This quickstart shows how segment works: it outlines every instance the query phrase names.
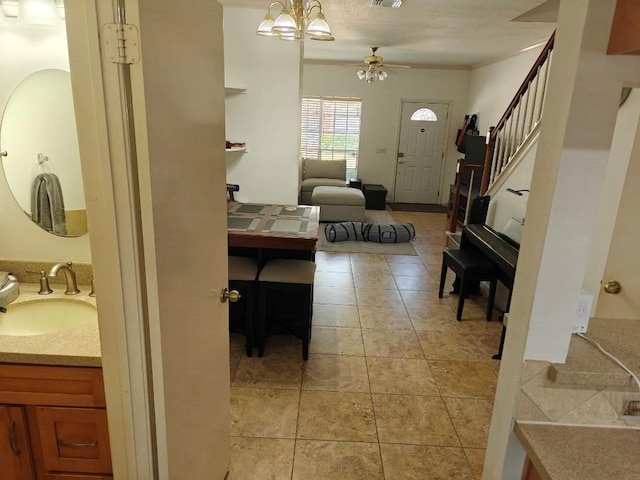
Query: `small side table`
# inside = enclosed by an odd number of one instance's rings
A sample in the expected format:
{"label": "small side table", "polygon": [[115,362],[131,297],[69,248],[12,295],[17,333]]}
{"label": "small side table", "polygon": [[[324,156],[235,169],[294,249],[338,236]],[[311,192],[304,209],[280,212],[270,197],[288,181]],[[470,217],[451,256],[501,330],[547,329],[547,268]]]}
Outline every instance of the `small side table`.
{"label": "small side table", "polygon": [[356,188],[362,190],[362,181],[363,180],[355,178],[357,179],[349,179],[348,184],[349,187],[352,188]]}
{"label": "small side table", "polygon": [[366,202],[366,209],[385,210],[385,208],[387,189],[383,185],[377,184],[363,184],[363,192],[365,196]]}

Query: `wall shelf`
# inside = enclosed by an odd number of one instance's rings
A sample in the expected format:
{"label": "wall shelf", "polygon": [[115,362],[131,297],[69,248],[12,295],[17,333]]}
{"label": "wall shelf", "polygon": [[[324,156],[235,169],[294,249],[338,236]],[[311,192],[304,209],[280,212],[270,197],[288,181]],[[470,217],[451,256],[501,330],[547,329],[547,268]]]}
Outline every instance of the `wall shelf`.
{"label": "wall shelf", "polygon": [[246,152],[247,148],[245,147],[232,147],[230,148],[229,148],[224,149],[228,152]]}

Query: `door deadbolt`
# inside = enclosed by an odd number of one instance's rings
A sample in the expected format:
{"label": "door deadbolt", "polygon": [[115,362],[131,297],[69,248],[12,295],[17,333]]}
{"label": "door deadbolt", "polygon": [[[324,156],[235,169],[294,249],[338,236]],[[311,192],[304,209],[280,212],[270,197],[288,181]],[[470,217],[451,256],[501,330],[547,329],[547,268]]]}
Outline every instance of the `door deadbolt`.
{"label": "door deadbolt", "polygon": [[622,287],[620,283],[617,281],[613,280],[613,281],[606,282],[604,285],[604,291],[609,294],[618,294],[622,291]]}
{"label": "door deadbolt", "polygon": [[233,290],[229,291],[226,286],[221,290],[220,299],[221,303],[225,303],[228,299],[231,302],[237,302],[241,297],[240,293],[236,290]]}

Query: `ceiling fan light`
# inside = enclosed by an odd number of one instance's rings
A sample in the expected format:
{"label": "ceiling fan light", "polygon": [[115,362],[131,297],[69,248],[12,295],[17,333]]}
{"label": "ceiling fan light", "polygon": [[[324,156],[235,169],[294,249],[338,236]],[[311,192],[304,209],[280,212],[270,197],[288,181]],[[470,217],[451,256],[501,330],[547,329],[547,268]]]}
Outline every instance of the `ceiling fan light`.
{"label": "ceiling fan light", "polygon": [[280,40],[284,40],[288,41],[297,40],[298,38],[297,32],[284,32],[279,34],[278,35],[280,39]]}
{"label": "ceiling fan light", "polygon": [[331,35],[327,36],[321,36],[311,35],[308,37],[312,40],[321,41],[334,41],[335,39],[336,38]]}
{"label": "ceiling fan light", "polygon": [[388,73],[385,71],[383,70],[378,72],[378,77],[380,80],[384,80],[388,77]]}
{"label": "ceiling fan light", "polygon": [[274,20],[271,14],[267,13],[264,19],[260,24],[256,32],[257,35],[268,36],[277,36],[277,33],[273,32]]}
{"label": "ceiling fan light", "polygon": [[364,80],[366,76],[366,74],[364,70],[359,70],[357,73],[357,75],[360,80]]}
{"label": "ceiling fan light", "polygon": [[325,19],[323,12],[319,12],[314,20],[309,23],[306,30],[308,34],[318,37],[325,36],[331,36],[331,31],[329,26]]}
{"label": "ceiling fan light", "polygon": [[294,32],[298,30],[298,26],[295,19],[291,15],[289,9],[283,9],[279,16],[276,19],[272,28],[273,31],[280,33]]}
{"label": "ceiling fan light", "polygon": [[24,25],[58,25],[62,23],[62,19],[54,2],[54,0],[21,0],[19,4],[17,19],[17,23]]}

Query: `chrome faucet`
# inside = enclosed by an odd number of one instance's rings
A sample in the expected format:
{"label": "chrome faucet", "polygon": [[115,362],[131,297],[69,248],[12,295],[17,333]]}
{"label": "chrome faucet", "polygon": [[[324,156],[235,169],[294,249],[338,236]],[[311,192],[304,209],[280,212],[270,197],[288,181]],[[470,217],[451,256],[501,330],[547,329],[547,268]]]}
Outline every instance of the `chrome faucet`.
{"label": "chrome faucet", "polygon": [[70,295],[81,293],[80,292],[77,285],[76,276],[75,272],[72,269],[72,262],[60,263],[54,265],[50,270],[47,276],[52,278],[56,277],[59,271],[62,271],[64,275],[66,283],[66,289],[65,294]]}

